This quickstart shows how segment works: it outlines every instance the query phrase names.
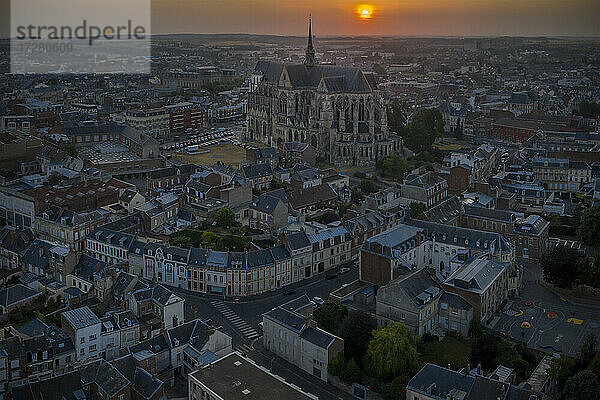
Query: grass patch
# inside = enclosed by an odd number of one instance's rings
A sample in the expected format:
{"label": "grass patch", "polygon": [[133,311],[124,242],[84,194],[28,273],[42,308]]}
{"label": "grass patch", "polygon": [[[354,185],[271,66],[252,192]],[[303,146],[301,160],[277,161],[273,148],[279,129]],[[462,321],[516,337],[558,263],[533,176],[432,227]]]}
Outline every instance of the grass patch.
{"label": "grass patch", "polygon": [[174,154],[175,158],[184,163],[189,163],[208,166],[212,166],[218,162],[231,165],[236,168],[238,168],[241,161],[246,160],[246,149],[229,143],[223,143],[208,147],[200,149],[202,150],[210,150],[210,153],[194,154]]}
{"label": "grass patch", "polygon": [[447,367],[449,363],[451,368],[455,370],[468,364],[469,355],[471,351],[471,342],[470,340],[450,335],[446,335],[441,341],[435,341],[421,342],[419,345],[420,363],[424,365],[429,362],[440,366]]}

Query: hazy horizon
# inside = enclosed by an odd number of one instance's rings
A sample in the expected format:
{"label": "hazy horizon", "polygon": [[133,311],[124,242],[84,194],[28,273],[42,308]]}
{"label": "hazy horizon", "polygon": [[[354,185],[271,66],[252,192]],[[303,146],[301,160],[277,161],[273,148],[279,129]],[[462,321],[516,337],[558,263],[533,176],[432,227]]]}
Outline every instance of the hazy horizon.
{"label": "hazy horizon", "polygon": [[[299,2],[288,0],[222,0],[215,2],[200,0],[152,0],[152,34],[248,34],[290,36],[306,36],[308,15],[313,14],[313,34],[318,37],[348,36],[437,37],[491,37],[512,36],[535,37],[545,36],[584,37],[600,37],[600,25],[597,20],[600,13],[600,0],[507,0],[500,2],[493,0],[385,0],[374,2],[362,2],[342,0],[334,0],[326,2],[311,0]],[[371,13],[368,19],[361,19],[356,11],[368,7]]]}

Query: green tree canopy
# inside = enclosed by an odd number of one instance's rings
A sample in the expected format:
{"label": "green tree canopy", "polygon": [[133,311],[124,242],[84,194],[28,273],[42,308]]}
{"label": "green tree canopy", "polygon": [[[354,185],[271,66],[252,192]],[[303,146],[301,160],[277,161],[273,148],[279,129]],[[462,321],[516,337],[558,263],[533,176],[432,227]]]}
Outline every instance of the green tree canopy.
{"label": "green tree canopy", "polygon": [[215,216],[215,221],[217,225],[224,228],[228,228],[235,224],[236,220],[235,214],[229,207],[225,207],[218,210]]}
{"label": "green tree canopy", "polygon": [[366,353],[368,344],[372,337],[372,333],[377,327],[376,321],[372,316],[361,311],[351,311],[344,320],[339,330],[339,335],[344,341],[344,353],[347,359],[353,359],[357,361],[361,366],[363,358]]}
{"label": "green tree canopy", "polygon": [[75,145],[73,144],[66,144],[65,146],[64,144],[64,149],[67,154],[68,155],[72,157],[77,157],[78,155],[78,151]]}
{"label": "green tree canopy", "polygon": [[417,337],[409,331],[405,325],[399,322],[395,322],[373,332],[373,338],[369,343],[367,351],[364,360],[364,367],[366,372],[370,375],[381,380],[390,381],[400,376],[413,376],[418,366],[419,356],[417,350]]}
{"label": "green tree canopy", "polygon": [[600,247],[600,206],[594,206],[585,210],[581,218],[577,233],[579,240],[584,244],[595,247]]}
{"label": "green tree canopy", "polygon": [[362,179],[360,184],[361,192],[366,195],[373,193],[377,191],[377,188],[374,182],[370,179]]}
{"label": "green tree canopy", "polygon": [[543,254],[541,265],[542,263],[543,276],[546,281],[562,288],[567,288],[572,286],[577,277],[579,260],[583,257],[577,250],[561,246],[560,247],[556,247]]}
{"label": "green tree canopy", "polygon": [[409,206],[409,209],[410,217],[414,219],[422,218],[423,217],[423,213],[427,210],[427,206],[423,203],[419,202],[411,202]]}
{"label": "green tree canopy", "polygon": [[408,169],[406,162],[402,156],[396,153],[394,153],[384,158],[380,158],[376,163],[376,169],[379,174],[383,177],[389,179],[393,179],[398,181],[402,181]]}
{"label": "green tree canopy", "polygon": [[444,131],[444,124],[443,117],[439,109],[435,108],[421,110],[415,114],[406,134],[405,135],[405,145],[411,150],[417,153],[431,149],[432,145],[438,137],[442,135]]}
{"label": "green tree canopy", "polygon": [[557,383],[558,391],[562,391],[563,388],[567,380],[572,376],[574,365],[574,359],[564,355],[559,358],[554,358],[551,362],[549,374]]}
{"label": "green tree canopy", "polygon": [[204,231],[202,234],[201,244],[203,248],[208,249],[220,251],[224,249],[222,240],[220,236],[212,232]]}
{"label": "green tree canopy", "polygon": [[600,288],[600,260],[596,257],[593,263],[589,258],[585,257],[579,260],[577,268],[577,276],[576,283],[581,285],[585,285],[596,288]]}
{"label": "green tree canopy", "polygon": [[579,400],[583,399],[590,400],[600,400],[600,383],[596,374],[589,370],[584,370],[577,373],[567,380],[559,398],[561,400]]}
{"label": "green tree canopy", "polygon": [[469,360],[472,366],[476,366],[481,363],[482,368],[486,370],[492,369],[494,366],[494,361],[499,352],[497,343],[497,339],[490,335],[483,335],[474,339],[471,346],[471,352],[469,356]]}
{"label": "green tree canopy", "polygon": [[337,332],[340,325],[344,318],[348,315],[348,311],[345,305],[338,300],[328,299],[315,311],[314,316],[318,326],[328,332],[334,333]]}
{"label": "green tree canopy", "polygon": [[386,108],[388,127],[391,131],[404,136],[406,129],[407,117],[409,109],[408,108],[408,104],[398,99],[395,99],[390,102]]}
{"label": "green tree canopy", "polygon": [[598,353],[598,349],[596,337],[593,333],[590,332],[583,341],[581,345],[575,361],[575,369],[579,370],[587,368],[592,360]]}

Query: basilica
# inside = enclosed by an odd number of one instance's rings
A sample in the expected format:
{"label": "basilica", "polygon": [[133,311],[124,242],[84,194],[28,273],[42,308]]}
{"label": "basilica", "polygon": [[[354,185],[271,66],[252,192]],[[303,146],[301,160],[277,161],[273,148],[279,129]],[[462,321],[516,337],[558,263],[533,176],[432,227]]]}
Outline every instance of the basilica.
{"label": "basilica", "polygon": [[372,73],[355,68],[332,65],[319,65],[316,60],[312,37],[312,26],[309,20],[309,33],[305,59],[302,64],[290,64],[268,61],[258,61],[251,78],[248,109],[247,139],[280,148],[284,142],[300,142],[312,144],[319,156],[334,166],[372,166],[380,158],[402,149],[402,138],[388,131],[385,105]]}

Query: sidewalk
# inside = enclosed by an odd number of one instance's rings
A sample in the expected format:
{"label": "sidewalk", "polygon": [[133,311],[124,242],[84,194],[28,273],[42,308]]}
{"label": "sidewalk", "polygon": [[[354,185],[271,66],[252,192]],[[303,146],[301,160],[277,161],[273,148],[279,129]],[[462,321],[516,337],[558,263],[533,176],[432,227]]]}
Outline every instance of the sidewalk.
{"label": "sidewalk", "polygon": [[579,297],[573,294],[571,290],[557,288],[550,284],[546,283],[543,279],[539,279],[538,283],[543,287],[555,294],[565,301],[575,306],[590,308],[595,309],[600,309],[600,298],[596,298],[591,295],[585,298]]}

